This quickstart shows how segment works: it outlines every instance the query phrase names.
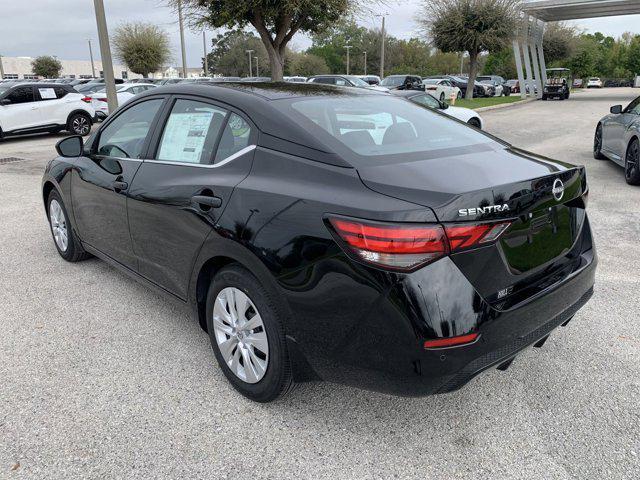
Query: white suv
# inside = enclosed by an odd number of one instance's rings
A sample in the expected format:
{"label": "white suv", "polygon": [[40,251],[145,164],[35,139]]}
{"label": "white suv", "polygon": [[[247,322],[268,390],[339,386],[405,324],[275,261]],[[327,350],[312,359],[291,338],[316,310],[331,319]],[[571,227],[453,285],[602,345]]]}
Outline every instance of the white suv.
{"label": "white suv", "polygon": [[74,134],[85,136],[89,134],[95,115],[95,111],[91,104],[91,100],[74,90],[72,86],[64,84],[42,83],[15,83],[13,84],[0,84],[0,137],[41,132],[55,132],[66,130]]}

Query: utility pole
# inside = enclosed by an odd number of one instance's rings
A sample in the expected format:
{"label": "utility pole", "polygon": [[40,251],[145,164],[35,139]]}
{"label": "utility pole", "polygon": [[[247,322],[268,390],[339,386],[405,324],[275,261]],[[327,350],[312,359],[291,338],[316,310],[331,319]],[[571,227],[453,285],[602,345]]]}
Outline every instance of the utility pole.
{"label": "utility pole", "polygon": [[90,56],[92,72],[92,77],[96,78],[95,71],[94,59],[93,57],[92,48],[91,39],[88,39],[88,43]]}
{"label": "utility pole", "polygon": [[183,17],[182,12],[182,4],[181,0],[178,0],[178,10],[179,22],[180,36],[181,46],[182,62],[183,78],[187,78],[187,74],[186,53],[184,35]]}
{"label": "utility pole", "polygon": [[460,75],[464,74],[463,73],[463,66],[464,56],[464,52],[461,52],[460,63]]}
{"label": "utility pole", "polygon": [[380,59],[380,78],[383,79],[384,77],[385,50],[385,14],[381,15],[382,19],[381,38],[381,50]]}
{"label": "utility pole", "polygon": [[0,79],[3,79],[4,77],[4,70],[2,60],[2,55],[0,55]]}
{"label": "utility pole", "polygon": [[206,38],[206,34],[204,30],[203,33],[203,39],[204,59],[204,76],[207,77],[208,75],[208,60],[207,53]]}
{"label": "utility pole", "polygon": [[255,51],[253,50],[246,50],[247,55],[248,53],[249,61],[249,77],[251,77],[253,72],[252,69],[252,53]]}
{"label": "utility pole", "polygon": [[108,103],[109,112],[115,111],[118,106],[111,53],[103,0],[94,0],[94,6],[95,10],[98,33],[102,64]]}
{"label": "utility pole", "polygon": [[367,53],[368,52],[364,51],[364,74],[366,77],[367,73]]}
{"label": "utility pole", "polygon": [[349,45],[345,45],[344,49],[345,48],[347,52],[346,67],[346,74],[349,75],[350,71],[350,49],[353,47]]}
{"label": "utility pole", "polygon": [[259,74],[259,68],[258,57],[256,57],[258,56],[254,57],[256,64],[256,75],[257,77],[261,76]]}

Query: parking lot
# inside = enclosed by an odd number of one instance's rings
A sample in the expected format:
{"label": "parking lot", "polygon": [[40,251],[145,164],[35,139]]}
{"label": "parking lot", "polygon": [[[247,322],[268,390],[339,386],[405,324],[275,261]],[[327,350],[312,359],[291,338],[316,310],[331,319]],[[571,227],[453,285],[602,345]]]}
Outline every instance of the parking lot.
{"label": "parking lot", "polygon": [[282,401],[264,405],[251,402],[234,391],[217,366],[206,334],[194,323],[186,309],[154,293],[96,259],[71,265],[57,255],[43,210],[40,188],[41,172],[61,134],[0,141],[0,158],[17,157],[28,160],[0,165],[0,410],[0,478],[278,478],[314,479],[318,478],[569,479],[627,479],[640,478],[640,188],[626,185],[622,167],[592,158],[592,140],[596,122],[614,104],[627,104],[640,90],[620,88],[576,92],[569,101],[534,102],[483,112],[486,130],[520,147],[561,160],[586,165],[590,187],[589,212],[600,260],[594,297],[567,326],[554,332],[542,349],[526,349],[506,372],[490,370],[456,393],[422,398],[398,398],[325,383],[303,384]]}

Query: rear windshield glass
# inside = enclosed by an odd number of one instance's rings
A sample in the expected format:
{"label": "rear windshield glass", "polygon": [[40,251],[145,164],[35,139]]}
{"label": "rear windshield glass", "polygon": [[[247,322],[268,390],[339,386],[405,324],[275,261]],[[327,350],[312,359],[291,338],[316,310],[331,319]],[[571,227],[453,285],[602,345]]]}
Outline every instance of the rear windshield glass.
{"label": "rear windshield glass", "polygon": [[405,80],[406,77],[402,76],[398,76],[396,77],[386,77],[386,78],[382,80],[380,84],[384,86],[399,86],[403,84]]}
{"label": "rear windshield glass", "polygon": [[[491,138],[448,118],[405,100],[386,95],[363,95],[361,96],[335,96],[322,98],[296,99],[287,102],[290,108],[290,114],[310,130],[316,130],[318,139],[324,137],[328,143],[342,147],[359,156],[367,158],[410,154],[492,143]],[[319,132],[329,134],[326,137]]]}

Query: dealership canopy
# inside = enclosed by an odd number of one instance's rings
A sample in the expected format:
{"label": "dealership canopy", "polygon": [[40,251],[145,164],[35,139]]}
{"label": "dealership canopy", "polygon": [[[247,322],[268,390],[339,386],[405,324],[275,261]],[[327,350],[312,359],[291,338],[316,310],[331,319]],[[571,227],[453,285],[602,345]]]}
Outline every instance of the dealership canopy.
{"label": "dealership canopy", "polygon": [[640,14],[640,0],[532,0],[524,2],[521,8],[522,12],[522,19],[517,36],[513,41],[513,46],[521,95],[524,99],[528,92],[533,96],[542,97],[544,83],[546,83],[546,66],[542,44],[545,22],[581,19],[601,17]]}

